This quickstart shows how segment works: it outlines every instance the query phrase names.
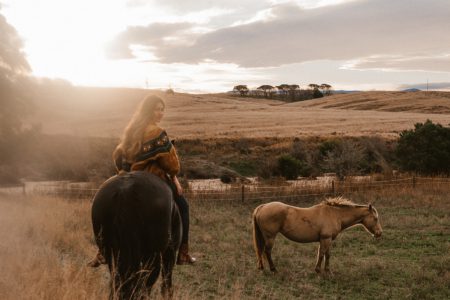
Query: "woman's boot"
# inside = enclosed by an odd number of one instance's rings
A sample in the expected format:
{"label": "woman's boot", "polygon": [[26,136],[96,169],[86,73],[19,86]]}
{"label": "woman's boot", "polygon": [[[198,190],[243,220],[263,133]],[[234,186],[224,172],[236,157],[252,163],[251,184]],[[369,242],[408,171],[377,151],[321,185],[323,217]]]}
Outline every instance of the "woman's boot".
{"label": "woman's boot", "polygon": [[189,264],[194,264],[196,261],[197,260],[193,257],[189,255],[189,248],[187,243],[182,243],[179,249],[178,254],[177,263],[178,265]]}

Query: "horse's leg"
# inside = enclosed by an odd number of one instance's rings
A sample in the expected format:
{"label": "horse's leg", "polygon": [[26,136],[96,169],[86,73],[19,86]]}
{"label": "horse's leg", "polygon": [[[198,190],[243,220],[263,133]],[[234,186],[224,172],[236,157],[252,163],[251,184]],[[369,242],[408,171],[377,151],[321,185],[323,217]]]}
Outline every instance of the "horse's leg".
{"label": "horse's leg", "polygon": [[318,273],[322,272],[321,271],[321,267],[323,259],[331,244],[332,239],[331,238],[321,238],[320,241],[320,245],[318,249],[317,260],[316,266],[315,267],[315,271]]}
{"label": "horse's leg", "polygon": [[172,273],[175,262],[176,256],[176,252],[170,245],[162,255],[162,280],[161,293],[164,299],[172,299],[173,295],[172,280]]}
{"label": "horse's leg", "polygon": [[332,271],[331,273],[329,266],[330,262],[331,243],[331,241],[326,252],[325,253],[325,269],[324,269],[327,274],[332,275]]}
{"label": "horse's leg", "polygon": [[262,255],[261,255],[257,257],[258,261],[258,269],[260,270],[264,270],[264,265]]}
{"label": "horse's leg", "polygon": [[267,260],[269,264],[270,270],[275,273],[277,271],[272,259],[271,254],[275,239],[275,237],[271,237],[273,238],[266,238],[265,246],[264,248],[264,252],[266,256]]}

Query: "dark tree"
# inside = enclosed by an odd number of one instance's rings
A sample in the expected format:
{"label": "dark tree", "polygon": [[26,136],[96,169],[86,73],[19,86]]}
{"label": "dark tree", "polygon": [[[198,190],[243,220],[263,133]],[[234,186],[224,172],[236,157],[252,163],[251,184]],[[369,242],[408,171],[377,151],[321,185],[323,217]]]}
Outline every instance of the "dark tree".
{"label": "dark tree", "polygon": [[291,101],[294,101],[296,96],[296,94],[300,87],[298,84],[292,84],[287,88],[289,88],[288,92],[289,92],[291,99]]}
{"label": "dark tree", "polygon": [[271,99],[272,92],[274,88],[273,86],[269,85],[262,85],[256,89],[261,90],[265,93],[264,94],[265,98],[269,98],[269,95]]}
{"label": "dark tree", "polygon": [[22,153],[26,147],[29,140],[30,131],[25,129],[22,122],[24,117],[32,111],[31,105],[32,83],[28,75],[31,70],[22,50],[23,45],[16,30],[7,22],[3,15],[0,15],[0,118],[0,181],[16,181],[15,177],[18,176],[18,170],[17,163],[22,161]]}
{"label": "dark tree", "polygon": [[319,87],[322,91],[322,93],[326,96],[328,96],[332,94],[331,90],[332,88],[332,86],[328,84],[324,83],[319,86]]}
{"label": "dark tree", "polygon": [[275,87],[281,92],[282,98],[286,98],[287,94],[288,96],[289,90],[289,85],[287,84],[282,84],[278,86]]}
{"label": "dark tree", "polygon": [[233,88],[233,91],[237,91],[242,96],[246,96],[248,94],[249,90],[247,86],[248,85],[238,85]]}
{"label": "dark tree", "polygon": [[407,171],[412,171],[429,175],[443,174],[450,175],[450,128],[439,124],[435,124],[428,119],[425,123],[416,123],[414,130],[405,130],[400,133],[396,154],[401,168]]}

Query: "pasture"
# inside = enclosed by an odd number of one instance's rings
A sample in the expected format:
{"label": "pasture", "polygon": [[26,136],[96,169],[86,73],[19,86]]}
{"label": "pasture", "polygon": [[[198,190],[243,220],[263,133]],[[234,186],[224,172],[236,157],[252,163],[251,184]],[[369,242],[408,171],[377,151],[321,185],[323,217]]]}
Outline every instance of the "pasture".
{"label": "pasture", "polygon": [[[212,201],[191,199],[191,246],[193,255],[199,259],[195,266],[176,266],[174,273],[175,299],[423,299],[450,299],[450,202],[449,189],[432,190],[420,188],[388,189],[344,195],[356,203],[365,204],[371,201],[379,212],[384,233],[381,239],[375,240],[361,227],[350,228],[342,233],[333,244],[332,255],[333,276],[329,278],[318,276],[314,271],[315,260],[318,244],[296,244],[279,235],[273,251],[273,257],[279,272],[276,276],[267,270],[263,272],[258,270],[252,243],[251,222],[251,212],[262,201],[250,200],[243,203],[239,201]],[[96,254],[90,220],[90,199],[68,199],[46,196],[17,196],[0,194],[0,299],[106,299],[109,292],[109,274],[105,265],[97,269],[86,268],[85,263]],[[300,206],[311,206],[323,199],[305,198],[288,203]],[[159,282],[151,293],[153,297],[159,298]]]}

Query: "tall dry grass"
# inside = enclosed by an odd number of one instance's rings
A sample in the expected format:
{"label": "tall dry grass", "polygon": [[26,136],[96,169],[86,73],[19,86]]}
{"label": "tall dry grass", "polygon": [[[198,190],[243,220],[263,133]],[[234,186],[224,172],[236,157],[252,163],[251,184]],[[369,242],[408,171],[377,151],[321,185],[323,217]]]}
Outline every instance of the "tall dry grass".
{"label": "tall dry grass", "polygon": [[108,292],[108,278],[102,270],[94,271],[84,266],[95,250],[92,240],[90,220],[90,201],[68,201],[63,199],[43,196],[39,197],[8,196],[0,195],[0,270],[0,299],[104,299]]}

